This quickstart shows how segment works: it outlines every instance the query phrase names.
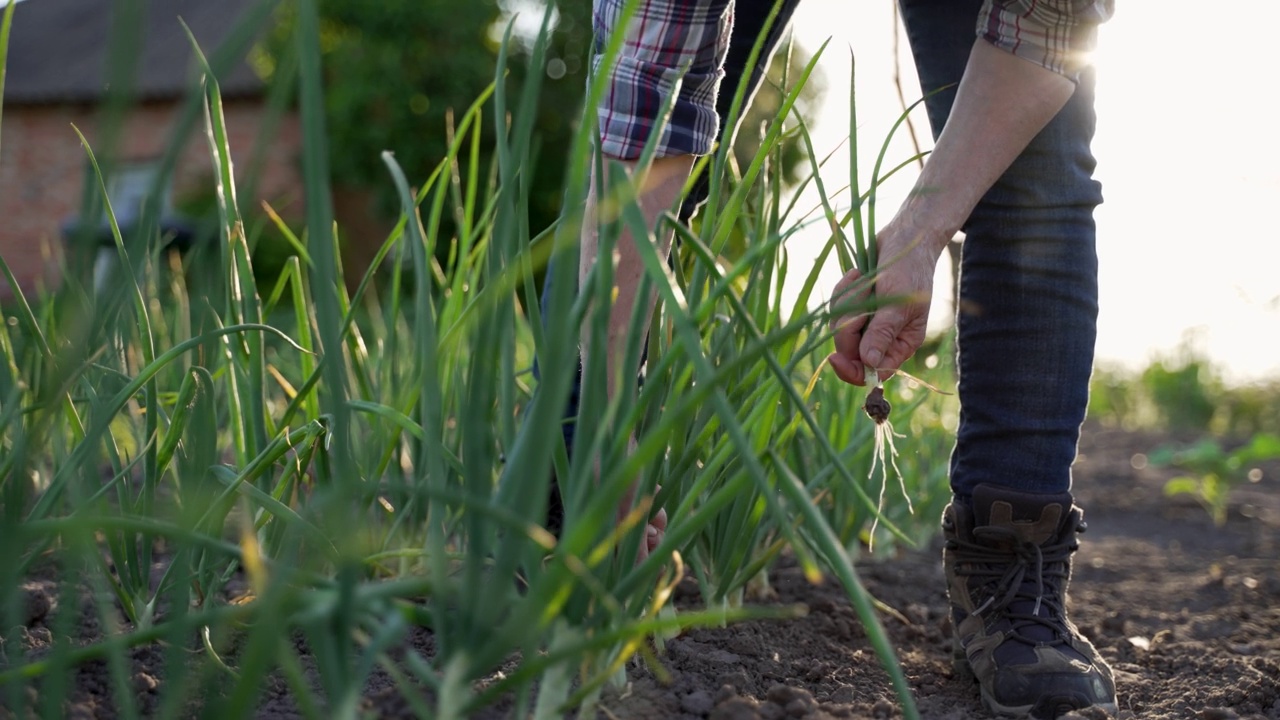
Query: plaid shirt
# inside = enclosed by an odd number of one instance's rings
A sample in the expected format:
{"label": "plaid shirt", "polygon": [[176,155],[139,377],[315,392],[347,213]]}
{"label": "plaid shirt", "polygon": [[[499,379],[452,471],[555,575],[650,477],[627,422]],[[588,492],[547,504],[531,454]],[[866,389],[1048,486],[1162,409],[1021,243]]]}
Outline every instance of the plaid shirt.
{"label": "plaid shirt", "polygon": [[[663,100],[676,92],[676,99],[658,142],[657,156],[709,154],[720,129],[715,106],[733,22],[733,0],[640,0],[638,10],[625,30],[624,46],[614,66],[609,68],[608,88],[597,110],[604,154],[629,161],[639,157],[656,124]],[[1074,80],[1088,63],[1088,54],[1095,44],[1097,26],[1112,15],[1114,0],[985,0],[977,20],[976,35],[1007,51]],[[594,0],[594,28],[598,43],[594,63],[600,72],[604,47],[617,25],[626,0]]]}
{"label": "plaid shirt", "polygon": [[1074,80],[1088,64],[1088,55],[1095,45],[1097,26],[1111,17],[1114,0],[986,0],[979,15],[977,29],[979,36],[996,46]]}

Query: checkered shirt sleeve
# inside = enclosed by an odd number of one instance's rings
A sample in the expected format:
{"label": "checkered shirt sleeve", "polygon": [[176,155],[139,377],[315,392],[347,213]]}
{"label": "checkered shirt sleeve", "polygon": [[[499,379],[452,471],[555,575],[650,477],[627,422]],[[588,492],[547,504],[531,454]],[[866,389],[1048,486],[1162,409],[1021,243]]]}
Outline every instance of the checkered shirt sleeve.
{"label": "checkered shirt sleeve", "polygon": [[1088,56],[1095,46],[1097,26],[1111,17],[1115,0],[986,0],[977,20],[977,34],[1000,48],[1074,80],[1089,63]]}
{"label": "checkered shirt sleeve", "polygon": [[[593,22],[597,41],[594,60],[595,72],[608,74],[605,94],[596,108],[604,153],[611,158],[637,160],[654,128],[660,124],[658,114],[665,99],[676,93],[671,115],[663,125],[656,156],[709,154],[719,132],[720,121],[715,108],[733,23],[733,0],[640,0],[636,13],[625,27],[618,27],[625,0],[594,0]],[[985,0],[977,20],[977,35],[1011,53],[1073,79],[1089,64],[1088,56],[1096,42],[1097,27],[1112,15],[1114,0]],[[606,67],[602,57],[612,32],[624,32],[622,49],[615,63]]]}
{"label": "checkered shirt sleeve", "polygon": [[[689,154],[702,155],[709,154],[720,129],[715,105],[732,28],[732,0],[642,0],[626,28],[617,27],[626,0],[594,0],[593,20],[597,42],[594,63],[596,71],[608,74],[607,89],[597,109],[604,155],[625,160],[637,159],[654,128],[659,124],[658,114],[665,99],[676,93],[671,115],[663,127],[657,150],[658,157]],[[604,67],[603,56],[611,31],[625,32],[621,54],[612,66]]]}

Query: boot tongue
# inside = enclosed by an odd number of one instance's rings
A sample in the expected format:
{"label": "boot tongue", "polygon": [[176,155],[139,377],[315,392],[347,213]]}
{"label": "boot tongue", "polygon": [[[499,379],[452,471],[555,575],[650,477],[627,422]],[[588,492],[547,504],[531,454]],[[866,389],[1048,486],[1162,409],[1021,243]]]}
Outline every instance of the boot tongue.
{"label": "boot tongue", "polygon": [[1071,493],[1048,494],[1030,493],[984,484],[976,487],[972,495],[975,527],[992,526],[1011,529],[1021,541],[1040,546],[1057,536],[1073,502]]}

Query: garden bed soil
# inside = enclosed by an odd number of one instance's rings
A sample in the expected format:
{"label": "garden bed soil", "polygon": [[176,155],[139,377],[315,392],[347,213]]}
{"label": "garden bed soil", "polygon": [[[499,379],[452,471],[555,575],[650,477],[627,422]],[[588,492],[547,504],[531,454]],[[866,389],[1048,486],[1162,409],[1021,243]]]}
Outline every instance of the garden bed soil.
{"label": "garden bed soil", "polygon": [[[1091,429],[1083,435],[1073,490],[1089,524],[1075,561],[1069,609],[1073,620],[1114,667],[1121,719],[1280,720],[1280,467],[1269,465],[1260,482],[1236,489],[1226,525],[1215,527],[1206,511],[1187,496],[1166,497],[1162,487],[1174,472],[1145,466],[1143,455],[1171,439],[1155,435]],[[780,603],[807,603],[810,615],[797,621],[748,623],[722,630],[697,630],[670,644],[665,664],[674,681],[665,687],[648,676],[637,677],[629,690],[606,700],[607,713],[620,718],[710,718],[714,720],[858,718],[901,718],[889,682],[849,604],[835,583],[813,588],[796,568],[783,566],[772,579]],[[981,708],[975,684],[954,674],[950,662],[950,632],[939,543],[932,548],[858,565],[868,591],[900,612],[903,618],[882,617],[924,719],[963,720],[991,717]],[[1092,709],[1075,715],[1085,718],[1109,717]]]}
{"label": "garden bed soil", "polygon": [[[1280,466],[1267,466],[1260,482],[1235,489],[1226,525],[1218,527],[1191,498],[1164,496],[1163,485],[1173,472],[1144,466],[1141,455],[1170,440],[1166,436],[1091,429],[1084,434],[1074,491],[1088,523],[1075,564],[1070,611],[1075,622],[1114,667],[1121,719],[1280,720]],[[598,717],[642,720],[873,719],[902,717],[888,680],[844,594],[834,582],[811,586],[795,566],[783,562],[771,578],[777,604],[804,603],[810,611],[800,620],[746,622],[723,629],[695,630],[669,642],[661,661],[671,678],[665,685],[644,666],[632,666],[628,687],[604,693]],[[882,616],[922,715],[927,720],[964,720],[989,717],[978,703],[976,685],[952,672],[947,607],[937,541],[931,548],[861,562],[858,570],[869,591],[898,612]],[[109,718],[118,715],[110,696],[111,682],[104,662],[82,666],[66,705],[68,718]],[[385,675],[374,673],[361,702],[368,717],[413,717],[408,705]],[[163,652],[145,646],[132,652],[140,710],[145,714],[158,696]],[[271,678],[263,691],[257,718],[300,717],[283,681]],[[44,586],[36,581],[27,589],[32,605],[23,641],[34,650],[52,640],[39,607]],[[405,641],[429,655],[431,640],[426,630],[415,630]],[[677,601],[696,603],[696,589],[685,585]],[[1108,715],[1090,709],[1068,717],[1097,719]],[[95,626],[81,627],[81,639],[100,634]],[[505,717],[509,712],[494,707],[484,718]]]}

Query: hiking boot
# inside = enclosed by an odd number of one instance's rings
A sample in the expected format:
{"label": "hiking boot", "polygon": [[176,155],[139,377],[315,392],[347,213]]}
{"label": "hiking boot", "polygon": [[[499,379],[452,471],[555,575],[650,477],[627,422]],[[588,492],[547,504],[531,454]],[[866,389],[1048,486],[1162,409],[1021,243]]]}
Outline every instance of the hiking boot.
{"label": "hiking boot", "polygon": [[956,671],[971,673],[979,683],[984,706],[996,716],[1052,719],[1071,711],[1092,706],[1116,713],[1114,681],[1109,667],[1065,615],[1072,554],[1078,549],[1077,533],[1085,531],[1082,512],[1067,493],[1052,495],[1026,493],[990,485],[975,487],[972,509],[953,502],[944,513],[944,564],[952,613]]}

